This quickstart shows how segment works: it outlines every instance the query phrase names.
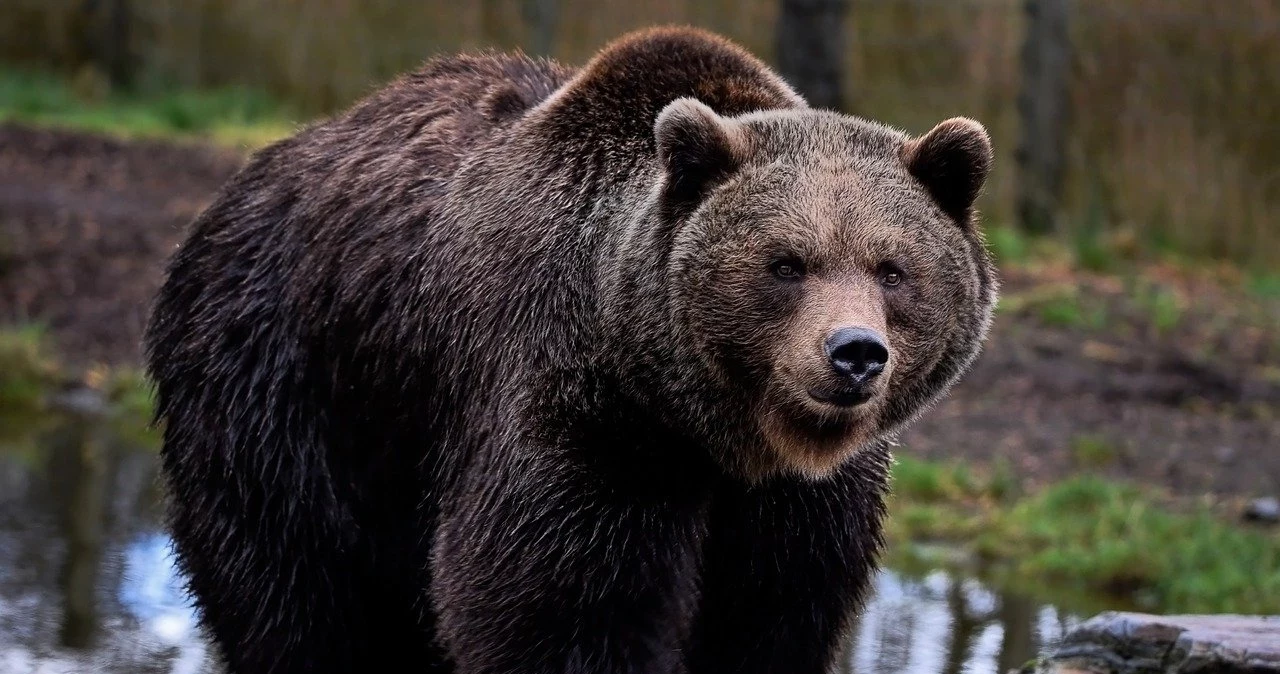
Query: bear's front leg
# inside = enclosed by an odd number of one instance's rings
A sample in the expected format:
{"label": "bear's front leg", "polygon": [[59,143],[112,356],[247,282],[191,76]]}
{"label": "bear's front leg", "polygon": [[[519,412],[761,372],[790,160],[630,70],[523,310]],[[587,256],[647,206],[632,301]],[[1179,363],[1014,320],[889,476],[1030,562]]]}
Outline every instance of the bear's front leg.
{"label": "bear's front leg", "polygon": [[884,447],[867,448],[828,479],[814,482],[797,478],[777,478],[756,487],[730,483],[715,494],[707,537],[702,604],[695,624],[688,661],[691,674],[752,674],[756,673],[823,674],[830,672],[850,619],[862,600],[881,548],[881,524],[889,454]]}
{"label": "bear's front leg", "polygon": [[696,554],[705,531],[705,506],[639,496],[612,488],[596,474],[561,457],[522,453],[520,457],[495,461],[484,467],[473,466],[444,511],[434,550],[433,588],[443,643],[462,674],[675,674],[685,672],[680,647],[687,637],[696,598]]}

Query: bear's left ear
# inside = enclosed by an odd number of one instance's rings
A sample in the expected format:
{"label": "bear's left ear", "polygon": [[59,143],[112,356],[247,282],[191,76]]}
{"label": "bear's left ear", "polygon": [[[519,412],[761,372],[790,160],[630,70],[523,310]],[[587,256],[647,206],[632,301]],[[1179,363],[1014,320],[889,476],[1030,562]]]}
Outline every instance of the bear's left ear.
{"label": "bear's left ear", "polygon": [[656,118],[654,129],[658,161],[666,173],[665,196],[669,206],[677,211],[694,208],[711,189],[732,174],[741,164],[745,146],[741,129],[734,121],[726,119],[701,102],[691,98],[679,98],[666,105]]}
{"label": "bear's left ear", "polygon": [[942,122],[922,137],[907,141],[903,146],[902,157],[909,170],[924,186],[943,210],[963,226],[969,226],[973,205],[980,193],[993,163],[992,146],[987,132],[981,124],[968,118],[956,117]]}

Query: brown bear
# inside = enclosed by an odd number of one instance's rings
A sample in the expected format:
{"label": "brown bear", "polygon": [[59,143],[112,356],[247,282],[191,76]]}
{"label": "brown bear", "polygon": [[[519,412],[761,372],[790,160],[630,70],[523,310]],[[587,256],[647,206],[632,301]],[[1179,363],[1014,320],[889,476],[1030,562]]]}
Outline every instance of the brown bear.
{"label": "brown bear", "polygon": [[976,358],[988,328],[998,284],[972,209],[993,160],[984,127],[956,117],[917,137],[856,117],[812,108],[762,62],[724,39],[695,29],[659,28],[628,35],[607,46],[580,70],[506,53],[439,58],[331,118],[256,153],[199,217],[171,262],[144,338],[149,372],[155,383],[173,542],[202,620],[232,674],[401,670],[478,674],[827,672],[878,561],[892,435],[944,394]]}

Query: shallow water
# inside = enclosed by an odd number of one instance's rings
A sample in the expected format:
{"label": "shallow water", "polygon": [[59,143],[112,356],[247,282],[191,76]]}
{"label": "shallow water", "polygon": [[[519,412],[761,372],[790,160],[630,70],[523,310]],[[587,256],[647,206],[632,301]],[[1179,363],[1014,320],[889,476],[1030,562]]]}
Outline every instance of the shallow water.
{"label": "shallow water", "polygon": [[[207,642],[203,639],[172,562],[161,522],[155,451],[112,432],[107,425],[63,421],[40,429],[0,429],[0,674],[95,672],[161,672],[179,674],[216,671]],[[916,674],[1005,673],[1049,647],[1079,618],[1046,603],[993,591],[976,580],[936,572],[913,578],[888,568],[877,576],[873,596],[859,619],[842,658],[845,672],[907,673]]]}

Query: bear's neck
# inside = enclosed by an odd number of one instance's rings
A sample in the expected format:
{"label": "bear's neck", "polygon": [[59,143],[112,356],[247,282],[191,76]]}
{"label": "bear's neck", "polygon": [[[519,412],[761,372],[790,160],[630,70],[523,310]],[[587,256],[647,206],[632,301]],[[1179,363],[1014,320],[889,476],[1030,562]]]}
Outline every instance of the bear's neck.
{"label": "bear's neck", "polygon": [[[423,287],[438,308],[442,294],[456,311],[432,312],[430,328],[456,365],[477,372],[478,390],[466,393],[478,415],[485,416],[496,406],[518,405],[512,412],[530,420],[533,432],[563,447],[596,447],[601,468],[639,475],[662,465],[664,472],[703,476],[710,452],[707,439],[688,419],[701,393],[683,388],[701,379],[670,314],[666,274],[671,232],[662,230],[655,203],[659,171],[656,158],[647,144],[573,144],[514,130],[471,158],[454,178],[448,234],[472,252],[452,259],[453,267],[429,270]],[[530,393],[526,399],[513,402],[507,394],[514,389]],[[457,334],[470,336],[459,344]]]}
{"label": "bear's neck", "polygon": [[[542,338],[541,359],[531,370],[537,378],[530,418],[537,419],[540,431],[562,446],[610,449],[592,460],[621,475],[639,476],[656,469],[664,474],[659,482],[671,482],[678,473],[695,482],[710,472],[710,455],[702,439],[671,411],[679,399],[697,394],[679,388],[693,367],[688,354],[677,346],[683,341],[670,319],[666,267],[671,247],[670,233],[661,226],[655,201],[659,173],[656,158],[639,145],[624,155],[598,150],[588,153],[560,152],[551,161],[576,179],[557,182],[547,203],[582,203],[587,205],[547,220],[538,228],[539,270],[529,272],[531,280],[555,279],[544,288],[558,297],[550,303],[537,291],[527,308],[543,315],[529,327]],[[538,166],[522,174],[537,182]]]}

